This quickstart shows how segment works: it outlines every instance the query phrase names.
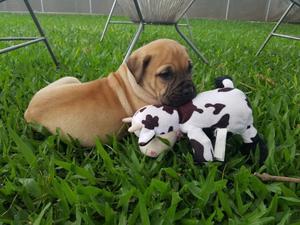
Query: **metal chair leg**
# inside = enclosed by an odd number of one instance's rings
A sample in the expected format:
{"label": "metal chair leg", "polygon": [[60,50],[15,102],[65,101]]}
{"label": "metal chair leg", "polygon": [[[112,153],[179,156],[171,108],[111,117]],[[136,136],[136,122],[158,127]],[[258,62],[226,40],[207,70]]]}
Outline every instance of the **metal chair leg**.
{"label": "metal chair leg", "polygon": [[41,37],[45,38],[43,40],[52,59],[57,68],[59,68],[59,64],[54,54],[48,41],[42,28],[39,23],[39,22],[36,17],[31,6],[28,1],[29,0],[24,0],[24,2],[34,22],[34,23],[38,30],[41,36]]}
{"label": "metal chair leg", "polygon": [[178,26],[178,24],[175,24],[176,31],[178,32],[178,33],[185,41],[192,49],[202,60],[204,63],[208,64],[208,61],[196,46],[194,45],[192,41],[187,38],[180,30]]}
{"label": "metal chair leg", "polygon": [[[1,54],[15,50],[19,48],[20,48],[39,42],[44,41],[44,38],[43,37],[39,38],[35,38],[31,40],[30,39],[26,39],[29,40],[20,44],[15,45],[2,49],[0,49],[0,54]],[[26,40],[25,38],[21,39],[23,38],[15,38],[17,39],[11,38],[1,38],[0,41],[4,41],[21,40]]]}
{"label": "metal chair leg", "polygon": [[128,48],[127,52],[124,58],[123,63],[126,63],[128,58],[131,53],[134,46],[138,40],[144,28],[144,24],[145,23],[141,22],[140,21],[138,29],[133,39],[132,39],[131,43]]}
{"label": "metal chair leg", "polygon": [[141,12],[138,0],[133,0],[133,2],[136,8],[138,16],[140,20],[138,29],[130,45],[123,61],[123,63],[126,63],[128,58],[131,53],[134,46],[138,40],[144,28],[144,21],[143,16]]}
{"label": "metal chair leg", "polygon": [[112,7],[109,14],[108,18],[106,22],[103,30],[101,35],[100,42],[102,41],[106,32],[112,16],[114,10],[117,2],[117,0],[114,0]]}
{"label": "metal chair leg", "polygon": [[264,48],[274,34],[281,23],[286,16],[295,4],[293,1],[288,7],[284,13],[274,27],[267,37],[263,43],[260,47],[255,56],[258,56]]}
{"label": "metal chair leg", "polygon": [[186,22],[189,34],[191,39],[193,40],[193,35],[191,27],[189,21],[187,13],[184,15]]}

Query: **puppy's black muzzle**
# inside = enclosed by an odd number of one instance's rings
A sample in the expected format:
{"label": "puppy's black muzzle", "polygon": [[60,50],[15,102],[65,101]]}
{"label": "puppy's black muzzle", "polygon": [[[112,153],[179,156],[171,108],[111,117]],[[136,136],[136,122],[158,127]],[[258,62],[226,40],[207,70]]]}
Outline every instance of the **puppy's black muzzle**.
{"label": "puppy's black muzzle", "polygon": [[193,99],[196,95],[196,89],[192,81],[190,80],[186,80],[179,83],[179,84],[174,87],[171,84],[170,90],[168,90],[162,101],[163,104],[171,106],[176,107],[180,106],[188,102]]}

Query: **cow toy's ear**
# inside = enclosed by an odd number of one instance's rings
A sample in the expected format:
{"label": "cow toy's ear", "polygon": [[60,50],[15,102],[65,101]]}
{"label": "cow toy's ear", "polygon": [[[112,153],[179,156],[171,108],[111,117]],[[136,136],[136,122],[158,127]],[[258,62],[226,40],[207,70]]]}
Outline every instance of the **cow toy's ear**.
{"label": "cow toy's ear", "polygon": [[140,133],[138,142],[140,146],[144,146],[148,144],[155,136],[155,131],[153,130],[151,130],[144,128],[143,127]]}
{"label": "cow toy's ear", "polygon": [[133,133],[137,131],[142,129],[143,127],[143,125],[141,124],[136,124],[132,125],[130,128],[129,126],[128,132]]}

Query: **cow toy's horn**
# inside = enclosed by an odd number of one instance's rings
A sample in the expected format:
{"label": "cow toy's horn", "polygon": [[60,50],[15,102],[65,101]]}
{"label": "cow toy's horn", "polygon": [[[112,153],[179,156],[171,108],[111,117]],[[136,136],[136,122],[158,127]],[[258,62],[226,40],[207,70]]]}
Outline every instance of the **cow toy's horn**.
{"label": "cow toy's horn", "polygon": [[124,118],[123,117],[122,122],[127,123],[131,123],[132,121],[132,117],[126,117],[128,118]]}

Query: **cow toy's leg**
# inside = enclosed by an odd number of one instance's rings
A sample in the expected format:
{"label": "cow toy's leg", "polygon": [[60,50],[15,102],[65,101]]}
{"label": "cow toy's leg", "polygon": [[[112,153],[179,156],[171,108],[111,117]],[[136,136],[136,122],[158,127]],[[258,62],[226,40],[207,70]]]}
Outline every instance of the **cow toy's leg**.
{"label": "cow toy's leg", "polygon": [[241,153],[245,155],[249,155],[251,151],[255,151],[257,145],[258,143],[259,147],[260,153],[259,151],[260,157],[259,161],[260,165],[262,165],[267,157],[268,153],[268,151],[267,147],[265,143],[259,135],[256,129],[253,125],[250,125],[242,135],[242,136],[244,143],[241,148]]}
{"label": "cow toy's leg", "polygon": [[187,132],[187,135],[191,144],[192,148],[193,148],[194,158],[195,163],[199,164],[207,161],[212,161],[213,159],[213,148],[212,144],[210,140],[207,136],[203,131],[202,129],[198,128],[193,128]]}
{"label": "cow toy's leg", "polygon": [[241,153],[244,155],[249,155],[252,150],[255,150],[256,146],[258,142],[258,140],[256,138],[258,135],[257,131],[253,125],[249,125],[245,131],[245,132],[241,134],[244,143],[241,148]]}

